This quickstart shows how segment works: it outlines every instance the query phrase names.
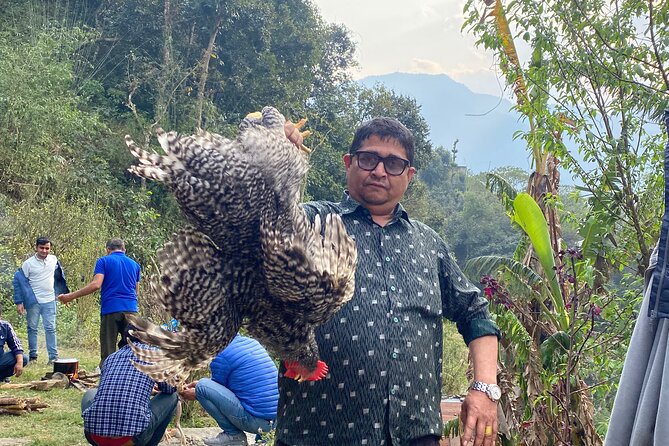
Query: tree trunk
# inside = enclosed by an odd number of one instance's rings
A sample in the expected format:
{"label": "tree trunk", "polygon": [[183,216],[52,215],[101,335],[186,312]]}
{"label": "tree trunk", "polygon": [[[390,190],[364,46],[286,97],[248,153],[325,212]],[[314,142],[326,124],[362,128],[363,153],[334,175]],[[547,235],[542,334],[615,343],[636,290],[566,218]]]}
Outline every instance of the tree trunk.
{"label": "tree trunk", "polygon": [[156,102],[154,118],[154,125],[159,123],[168,113],[169,96],[168,92],[171,84],[173,56],[172,43],[172,27],[173,13],[171,0],[164,0],[164,14],[163,37],[163,49],[162,53],[163,57],[163,65],[159,82],[157,87],[158,95]]}
{"label": "tree trunk", "polygon": [[201,129],[202,125],[206,83],[208,78],[209,63],[213,53],[218,32],[219,32],[222,20],[222,17],[218,17],[215,25],[210,36],[208,45],[201,59],[201,73],[198,85],[197,108],[197,114],[196,129]]}

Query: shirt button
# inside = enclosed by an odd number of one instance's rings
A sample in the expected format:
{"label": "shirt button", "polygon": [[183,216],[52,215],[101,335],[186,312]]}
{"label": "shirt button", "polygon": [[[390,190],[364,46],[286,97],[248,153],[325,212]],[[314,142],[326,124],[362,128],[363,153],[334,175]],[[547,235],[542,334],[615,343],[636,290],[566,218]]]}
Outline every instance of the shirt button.
{"label": "shirt button", "polygon": [[397,353],[393,352],[392,355],[392,356],[395,360],[397,357]]}
{"label": "shirt button", "polygon": [[388,256],[385,257],[386,262],[390,262],[391,260],[392,259]]}
{"label": "shirt button", "polygon": [[396,291],[396,287],[394,286],[392,286],[390,287],[391,291]]}
{"label": "shirt button", "polygon": [[396,324],[397,323],[399,322],[399,319],[396,317],[394,317],[393,320]]}
{"label": "shirt button", "polygon": [[396,390],[395,389],[391,389],[391,394],[393,394],[393,396],[396,392]]}

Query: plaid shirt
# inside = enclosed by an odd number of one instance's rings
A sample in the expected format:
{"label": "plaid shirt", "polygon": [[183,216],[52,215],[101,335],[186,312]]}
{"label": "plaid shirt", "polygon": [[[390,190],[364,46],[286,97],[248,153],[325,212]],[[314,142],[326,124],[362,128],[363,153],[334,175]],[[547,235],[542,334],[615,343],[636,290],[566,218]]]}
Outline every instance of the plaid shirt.
{"label": "plaid shirt", "polygon": [[312,220],[317,212],[322,218],[329,213],[340,214],[349,235],[355,239],[358,252],[355,295],[331,320],[317,329],[316,336],[321,359],[329,365],[329,372],[325,379],[301,383],[281,376],[278,412],[277,439],[288,445],[385,445],[390,437],[393,445],[407,445],[414,439],[430,435],[441,436],[440,398],[442,355],[442,317],[455,321],[466,343],[484,335],[498,335],[499,331],[489,315],[486,302],[475,285],[464,276],[451,256],[445,243],[430,227],[410,219],[400,204],[390,224],[382,227],[372,221],[369,211],[346,195],[341,203],[322,202],[308,203],[303,207]]}
{"label": "plaid shirt", "polygon": [[[92,405],[83,412],[84,430],[91,433],[107,437],[134,436],[143,432],[149,424],[152,414],[150,407],[150,401],[151,393],[155,383],[152,379],[135,368],[132,361],[138,361],[129,346],[126,345],[106,358],[103,364],[101,380]],[[159,390],[164,393],[174,393],[177,389],[164,383],[158,383]],[[135,344],[144,349],[156,349],[143,344]]]}

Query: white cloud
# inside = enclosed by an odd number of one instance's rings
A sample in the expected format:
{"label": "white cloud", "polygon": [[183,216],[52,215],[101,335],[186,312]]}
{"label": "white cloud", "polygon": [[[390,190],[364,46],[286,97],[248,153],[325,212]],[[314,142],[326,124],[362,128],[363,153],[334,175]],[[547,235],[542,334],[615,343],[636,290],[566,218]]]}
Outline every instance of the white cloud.
{"label": "white cloud", "polygon": [[438,74],[442,74],[446,72],[443,67],[440,63],[432,60],[428,60],[424,59],[414,58],[411,62],[409,71],[419,73]]}
{"label": "white cloud", "polygon": [[[475,37],[460,30],[464,21],[462,11],[465,0],[389,0],[313,0],[325,20],[344,24],[351,32],[358,49],[356,56],[360,66],[354,73],[355,78],[401,71],[436,74],[444,73],[465,84],[474,91],[491,93],[490,80],[494,80],[494,73],[489,69],[494,65],[491,54],[474,46]],[[499,91],[496,80],[493,86]]]}

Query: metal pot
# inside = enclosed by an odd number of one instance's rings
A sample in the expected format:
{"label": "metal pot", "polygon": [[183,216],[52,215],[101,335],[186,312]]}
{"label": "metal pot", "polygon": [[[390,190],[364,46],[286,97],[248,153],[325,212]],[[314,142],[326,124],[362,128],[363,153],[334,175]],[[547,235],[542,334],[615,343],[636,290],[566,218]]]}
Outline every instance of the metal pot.
{"label": "metal pot", "polygon": [[77,378],[79,362],[76,358],[64,358],[55,360],[53,364],[53,373],[59,372],[72,377]]}

